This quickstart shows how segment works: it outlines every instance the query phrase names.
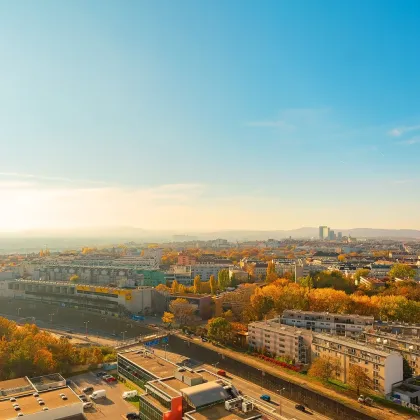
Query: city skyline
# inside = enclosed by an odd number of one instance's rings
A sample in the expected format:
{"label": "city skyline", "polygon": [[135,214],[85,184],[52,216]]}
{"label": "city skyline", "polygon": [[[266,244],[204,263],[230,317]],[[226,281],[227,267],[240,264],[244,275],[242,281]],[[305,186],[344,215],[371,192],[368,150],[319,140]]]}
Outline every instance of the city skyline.
{"label": "city skyline", "polygon": [[415,53],[420,33],[417,21],[419,2],[378,1],[304,2],[267,1],[261,4],[232,1],[167,3],[164,8],[149,2],[78,1],[30,3],[4,0],[0,2],[0,37],[8,42],[2,44],[0,136],[3,157],[0,172],[0,193],[4,204],[0,209],[0,232],[130,226],[147,229],[185,231],[229,229],[273,230],[317,226],[323,221],[330,226],[420,229],[417,211],[420,195],[415,193],[420,174],[417,162],[420,150],[419,63]]}

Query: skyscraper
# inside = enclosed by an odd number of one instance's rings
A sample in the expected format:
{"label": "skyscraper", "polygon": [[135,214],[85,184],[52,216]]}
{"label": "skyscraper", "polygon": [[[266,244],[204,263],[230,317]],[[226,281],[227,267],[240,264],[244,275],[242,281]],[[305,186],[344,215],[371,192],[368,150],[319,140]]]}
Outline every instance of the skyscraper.
{"label": "skyscraper", "polygon": [[327,226],[320,226],[319,229],[319,239],[324,240],[329,238],[329,227]]}

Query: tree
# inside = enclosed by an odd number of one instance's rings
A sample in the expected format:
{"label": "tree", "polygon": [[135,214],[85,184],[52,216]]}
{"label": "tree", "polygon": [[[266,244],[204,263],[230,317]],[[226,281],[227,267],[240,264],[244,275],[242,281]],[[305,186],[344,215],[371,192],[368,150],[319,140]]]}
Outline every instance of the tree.
{"label": "tree", "polygon": [[345,254],[341,254],[337,256],[338,260],[338,261],[343,262],[347,261],[346,260],[346,256]]}
{"label": "tree", "polygon": [[365,277],[369,276],[370,272],[370,270],[369,269],[359,268],[361,269],[357,269],[354,275],[354,278],[358,283],[360,279],[360,277]]}
{"label": "tree", "polygon": [[72,283],[78,283],[79,281],[79,277],[78,275],[74,275],[70,277],[69,281]]}
{"label": "tree", "polygon": [[339,359],[329,356],[321,356],[314,360],[308,372],[310,376],[318,377],[320,379],[326,382],[331,379],[335,378],[338,373],[340,373],[340,364]]}
{"label": "tree", "polygon": [[214,275],[211,275],[209,280],[211,293],[213,295],[215,295],[217,290],[217,283],[215,279]]}
{"label": "tree", "polygon": [[182,298],[179,298],[172,301],[169,306],[170,312],[172,312],[175,318],[180,325],[186,325],[194,320],[194,315],[197,309],[197,305],[189,304],[187,300]]}
{"label": "tree", "polygon": [[198,275],[194,277],[193,287],[194,293],[195,294],[200,294],[201,292],[201,279],[199,275]]}
{"label": "tree", "polygon": [[266,282],[269,283],[273,282],[274,281],[278,278],[275,265],[273,262],[269,262],[267,268]]}
{"label": "tree", "polygon": [[368,390],[372,388],[372,381],[366,373],[364,368],[356,364],[353,364],[349,366],[348,383],[355,389],[357,394],[359,395],[361,390]]}
{"label": "tree", "polygon": [[169,293],[171,290],[172,289],[163,284],[160,284],[156,286],[155,289],[156,290],[160,292],[165,292]]}
{"label": "tree", "polygon": [[217,318],[213,318],[208,321],[208,337],[213,340],[225,343],[231,340],[232,336],[232,327],[229,321],[221,316]]}
{"label": "tree", "polygon": [[224,270],[219,271],[218,276],[218,286],[221,291],[223,291],[230,285],[229,272],[227,269],[222,269]]}
{"label": "tree", "polygon": [[174,319],[174,314],[170,312],[164,312],[164,315],[162,317],[162,321],[163,323],[168,325],[169,326],[173,323]]}
{"label": "tree", "polygon": [[179,293],[179,282],[178,284],[177,280],[173,280],[171,287],[171,290],[172,294],[176,294]]}
{"label": "tree", "polygon": [[392,267],[389,272],[389,276],[393,279],[398,278],[403,279],[414,278],[416,274],[415,270],[409,266],[410,265],[399,263],[395,263]]}

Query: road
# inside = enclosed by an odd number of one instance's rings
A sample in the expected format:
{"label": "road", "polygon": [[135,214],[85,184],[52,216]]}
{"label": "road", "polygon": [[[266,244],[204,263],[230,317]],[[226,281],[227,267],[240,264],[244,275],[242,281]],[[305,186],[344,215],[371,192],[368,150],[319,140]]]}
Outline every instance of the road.
{"label": "road", "polygon": [[[307,412],[303,413],[295,409],[295,405],[296,403],[281,396],[280,392],[274,393],[262,387],[258,386],[253,383],[238,377],[227,372],[228,378],[237,389],[241,391],[258,405],[264,409],[274,414],[280,415],[286,419],[306,420],[310,419],[315,420],[330,420],[330,418],[310,410],[311,415]],[[154,353],[162,357],[165,357],[172,362],[182,364],[183,361],[188,359],[183,356],[172,352],[159,349],[154,349]],[[216,373],[218,369],[214,366],[205,364],[201,364],[199,366]],[[265,393],[271,397],[271,402],[268,403],[261,401],[260,396]]]}

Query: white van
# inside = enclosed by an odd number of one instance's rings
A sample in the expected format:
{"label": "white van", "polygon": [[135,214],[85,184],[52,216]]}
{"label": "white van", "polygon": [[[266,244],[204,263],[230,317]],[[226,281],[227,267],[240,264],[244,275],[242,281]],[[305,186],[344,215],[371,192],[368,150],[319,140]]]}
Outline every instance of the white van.
{"label": "white van", "polygon": [[138,391],[136,390],[129,390],[131,391],[126,391],[122,394],[122,398],[125,399],[133,398],[134,397],[138,395]]}
{"label": "white van", "polygon": [[102,389],[103,390],[97,390],[93,392],[90,396],[91,399],[94,400],[101,398],[107,397],[106,396],[106,390]]}

